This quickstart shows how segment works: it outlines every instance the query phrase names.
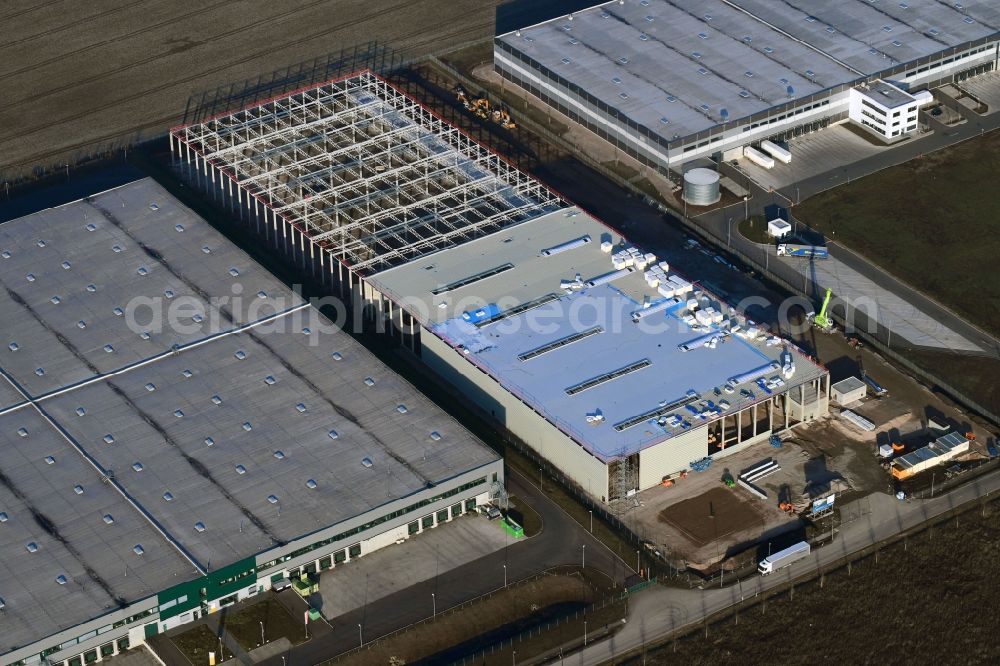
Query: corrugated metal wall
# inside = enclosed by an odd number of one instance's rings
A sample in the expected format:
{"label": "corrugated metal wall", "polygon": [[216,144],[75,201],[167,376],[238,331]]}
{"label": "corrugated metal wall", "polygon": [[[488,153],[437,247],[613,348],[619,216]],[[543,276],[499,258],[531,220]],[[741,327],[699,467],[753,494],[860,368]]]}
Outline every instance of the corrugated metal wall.
{"label": "corrugated metal wall", "polygon": [[698,460],[708,455],[707,426],[701,426],[640,451],[639,474],[640,491],[661,483],[664,476],[686,469],[692,461]]}

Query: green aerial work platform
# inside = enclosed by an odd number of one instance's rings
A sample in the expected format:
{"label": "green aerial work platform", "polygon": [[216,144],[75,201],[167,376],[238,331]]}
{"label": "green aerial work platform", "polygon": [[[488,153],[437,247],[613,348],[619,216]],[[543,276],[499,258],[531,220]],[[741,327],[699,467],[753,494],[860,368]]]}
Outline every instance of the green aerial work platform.
{"label": "green aerial work platform", "polygon": [[504,530],[514,538],[519,539],[524,537],[524,531],[522,526],[512,519],[507,516],[500,521],[500,523]]}

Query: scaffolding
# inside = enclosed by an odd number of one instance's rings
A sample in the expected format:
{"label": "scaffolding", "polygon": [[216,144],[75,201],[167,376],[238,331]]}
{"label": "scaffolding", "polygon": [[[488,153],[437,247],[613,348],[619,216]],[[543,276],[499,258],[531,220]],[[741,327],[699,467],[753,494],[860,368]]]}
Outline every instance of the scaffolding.
{"label": "scaffolding", "polygon": [[193,177],[219,188],[254,217],[262,215],[269,224],[292,227],[362,278],[565,207],[567,203],[542,185],[370,72],[365,72],[170,131],[171,150]]}

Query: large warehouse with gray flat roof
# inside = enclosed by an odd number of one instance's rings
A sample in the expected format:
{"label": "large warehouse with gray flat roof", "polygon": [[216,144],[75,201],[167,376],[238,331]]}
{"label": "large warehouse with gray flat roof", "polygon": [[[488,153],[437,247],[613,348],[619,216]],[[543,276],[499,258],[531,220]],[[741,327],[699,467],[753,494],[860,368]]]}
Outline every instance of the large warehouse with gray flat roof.
{"label": "large warehouse with gray flat roof", "polygon": [[374,330],[385,330],[595,500],[610,501],[662,482],[708,456],[723,456],[827,412],[828,374],[794,346],[769,333],[673,268],[640,251],[617,233],[445,123],[375,75],[366,72],[174,131],[172,143],[180,168],[194,182],[226,203],[287,259],[354,305]]}
{"label": "large warehouse with gray flat roof", "polygon": [[274,583],[335,567],[476,508],[504,482],[499,457],[280,281],[149,179],[0,225],[0,315],[4,322],[0,361],[0,575],[0,664],[50,663],[77,666],[108,657],[153,635],[270,588]]}
{"label": "large warehouse with gray flat roof", "polygon": [[[861,115],[851,112],[850,97],[867,95],[866,85],[884,79],[905,90],[917,90],[939,82],[995,69],[1000,41],[1000,4],[984,1],[949,3],[932,0],[848,0],[844,2],[810,0],[794,3],[777,0],[613,0],[588,9],[495,37],[495,70],[644,163],[665,171],[696,158],[723,153],[768,139],[781,140],[849,117],[861,124]],[[884,137],[891,141],[916,130],[916,123],[900,122]]]}

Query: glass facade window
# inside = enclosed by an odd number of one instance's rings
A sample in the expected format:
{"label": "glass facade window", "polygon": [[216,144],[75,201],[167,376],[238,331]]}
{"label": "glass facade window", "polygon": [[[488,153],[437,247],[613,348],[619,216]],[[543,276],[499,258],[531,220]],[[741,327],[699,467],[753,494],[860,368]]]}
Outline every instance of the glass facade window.
{"label": "glass facade window", "polygon": [[353,545],[349,547],[348,551],[351,558],[355,558],[361,556],[361,547],[360,543]]}

